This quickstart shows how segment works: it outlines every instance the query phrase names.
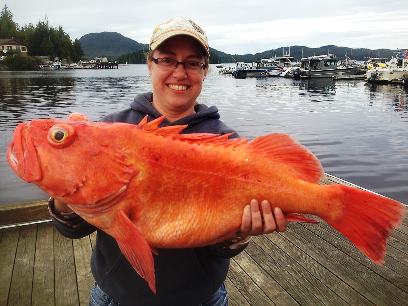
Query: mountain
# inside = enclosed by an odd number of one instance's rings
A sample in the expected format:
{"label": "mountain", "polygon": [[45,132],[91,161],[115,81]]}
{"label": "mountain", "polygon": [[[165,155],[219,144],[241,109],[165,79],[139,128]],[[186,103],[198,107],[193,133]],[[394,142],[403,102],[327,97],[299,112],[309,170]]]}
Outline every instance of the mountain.
{"label": "mountain", "polygon": [[79,39],[82,49],[86,58],[103,57],[107,57],[111,59],[116,58],[122,55],[143,50],[147,50],[148,46],[126,37],[119,33],[115,32],[102,32],[100,33],[90,33],[83,36]]}
{"label": "mountain", "polygon": [[[329,53],[334,54],[340,59],[343,59],[346,55],[352,59],[364,61],[371,57],[382,57],[390,59],[397,50],[383,49],[375,49],[375,50],[364,48],[355,48],[341,47],[333,45],[327,45],[316,48],[312,48],[304,46],[290,46],[290,55],[299,60],[303,57],[307,57],[315,55],[321,55]],[[269,58],[277,56],[281,56],[289,53],[289,47],[282,47],[269,50],[254,54],[247,54],[241,55],[235,54],[233,55],[218,51],[213,49],[214,53],[218,56],[221,63],[246,62],[254,62],[264,58]]]}
{"label": "mountain", "polygon": [[[92,58],[98,56],[105,56],[111,59],[115,59],[122,63],[146,63],[144,52],[148,51],[148,45],[140,43],[124,36],[116,32],[102,32],[100,33],[90,33],[83,36],[79,39],[81,46],[86,58]],[[382,57],[390,59],[396,50],[384,49],[351,48],[332,45],[327,45],[316,48],[312,48],[304,46],[290,46],[290,55],[299,60],[303,57],[326,54],[328,53],[335,54],[339,59],[343,59],[346,55],[350,58],[363,61],[371,57]],[[276,56],[281,56],[289,52],[289,47],[282,47],[269,50],[254,54],[246,54],[242,55],[236,54],[230,54],[211,48],[210,49],[210,63],[216,63],[252,62],[257,61],[263,58],[270,58]]]}

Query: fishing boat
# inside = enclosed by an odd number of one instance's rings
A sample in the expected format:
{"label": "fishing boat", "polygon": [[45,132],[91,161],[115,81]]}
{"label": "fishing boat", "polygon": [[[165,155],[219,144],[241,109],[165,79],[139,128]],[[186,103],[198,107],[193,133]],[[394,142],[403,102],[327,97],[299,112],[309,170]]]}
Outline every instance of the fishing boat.
{"label": "fishing boat", "polygon": [[237,62],[236,65],[235,69],[232,73],[233,77],[237,79],[244,79],[248,77],[256,77],[261,78],[268,77],[268,70],[260,67],[259,62],[247,63],[241,62]]}
{"label": "fishing boat", "polygon": [[334,78],[336,74],[337,64],[338,60],[334,54],[329,54],[325,55],[313,56],[306,58],[302,58],[301,61],[300,74],[301,78]]}
{"label": "fishing boat", "polygon": [[366,81],[373,83],[385,83],[404,84],[408,84],[408,50],[402,52],[398,52],[390,61],[386,63],[386,67],[378,67],[368,70],[366,74]]}

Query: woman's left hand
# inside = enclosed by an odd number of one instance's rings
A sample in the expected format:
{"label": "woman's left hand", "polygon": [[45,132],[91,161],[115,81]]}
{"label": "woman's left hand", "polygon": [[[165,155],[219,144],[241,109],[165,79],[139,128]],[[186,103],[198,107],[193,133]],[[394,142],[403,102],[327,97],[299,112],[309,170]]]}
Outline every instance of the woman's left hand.
{"label": "woman's left hand", "polygon": [[242,218],[240,233],[242,237],[250,236],[254,236],[258,235],[271,233],[276,231],[281,232],[285,231],[287,226],[287,220],[281,209],[277,207],[272,208],[270,204],[267,200],[263,200],[260,205],[256,199],[252,199],[249,205],[245,206]]}

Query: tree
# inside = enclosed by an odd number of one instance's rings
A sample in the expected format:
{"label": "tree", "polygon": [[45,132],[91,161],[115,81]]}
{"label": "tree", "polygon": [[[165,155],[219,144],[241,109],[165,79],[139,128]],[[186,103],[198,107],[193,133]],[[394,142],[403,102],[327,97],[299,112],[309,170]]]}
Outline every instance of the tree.
{"label": "tree", "polygon": [[18,36],[18,24],[13,21],[13,15],[6,5],[5,5],[1,12],[0,17],[0,39],[5,39]]}
{"label": "tree", "polygon": [[81,45],[78,39],[75,39],[73,45],[73,61],[78,61],[82,59],[84,55],[84,53],[82,49]]}

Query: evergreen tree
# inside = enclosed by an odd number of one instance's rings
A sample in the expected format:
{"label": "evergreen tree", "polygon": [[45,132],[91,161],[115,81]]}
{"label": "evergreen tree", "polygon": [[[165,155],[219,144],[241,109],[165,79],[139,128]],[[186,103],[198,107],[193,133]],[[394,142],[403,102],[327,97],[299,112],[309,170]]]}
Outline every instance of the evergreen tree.
{"label": "evergreen tree", "polygon": [[18,24],[13,21],[13,15],[6,5],[5,5],[1,12],[0,17],[0,39],[5,39],[15,37],[19,36],[18,35]]}
{"label": "evergreen tree", "polygon": [[75,39],[73,45],[73,61],[77,62],[77,61],[81,60],[84,56],[84,52],[83,51],[80,43],[78,39]]}

